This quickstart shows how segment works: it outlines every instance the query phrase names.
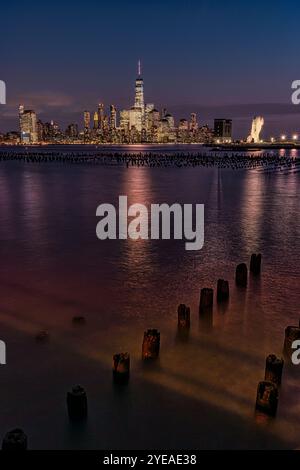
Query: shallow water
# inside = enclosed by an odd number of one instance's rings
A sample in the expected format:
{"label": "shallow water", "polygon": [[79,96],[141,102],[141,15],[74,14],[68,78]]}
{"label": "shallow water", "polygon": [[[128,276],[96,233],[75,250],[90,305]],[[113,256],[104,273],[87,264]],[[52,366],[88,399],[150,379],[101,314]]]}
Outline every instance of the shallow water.
{"label": "shallow water", "polygon": [[[30,448],[172,449],[257,448],[293,448],[299,446],[300,426],[298,416],[300,409],[299,368],[285,366],[277,417],[269,422],[254,414],[257,383],[264,378],[265,355],[272,353],[281,354],[285,327],[299,321],[300,230],[299,217],[300,175],[198,168],[193,169],[117,168],[28,164],[10,162],[0,165],[0,337],[7,343],[7,366],[0,366],[0,435],[18,425],[28,433]],[[102,201],[117,204],[119,194],[128,194],[129,203],[205,203],[205,245],[201,251],[185,251],[183,241],[109,240],[100,242],[96,237],[96,208]],[[215,287],[218,277],[230,280],[230,302],[225,308],[215,304],[212,320],[200,321],[198,313],[199,295],[201,287]],[[69,424],[65,407],[65,393],[76,382],[86,387],[89,399],[89,416],[85,426],[75,428]],[[257,279],[250,277],[248,288],[240,291],[233,285],[235,266],[240,262],[248,262],[252,252],[261,252],[263,256],[262,275]],[[161,356],[158,364],[145,368],[140,359],[143,330],[156,326],[161,332]],[[113,385],[111,375],[112,354],[125,350],[131,353],[131,377],[128,387],[120,389]],[[191,306],[191,330],[188,338],[180,338],[177,333],[177,306],[180,302]],[[36,344],[34,336],[41,329],[49,330],[50,338],[47,344]],[[88,323],[84,326],[72,326],[73,315],[84,315]]]}

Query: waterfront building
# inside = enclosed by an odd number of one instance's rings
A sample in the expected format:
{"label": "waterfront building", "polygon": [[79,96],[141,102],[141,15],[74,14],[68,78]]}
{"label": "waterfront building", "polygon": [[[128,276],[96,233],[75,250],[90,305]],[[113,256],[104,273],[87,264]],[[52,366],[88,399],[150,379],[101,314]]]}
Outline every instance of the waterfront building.
{"label": "waterfront building", "polygon": [[84,140],[85,142],[89,141],[90,137],[90,126],[91,116],[89,111],[84,111],[84,119],[83,117],[84,123]]}
{"label": "waterfront building", "polygon": [[98,108],[98,127],[99,129],[103,129],[104,113],[104,105],[103,103],[99,103]]}
{"label": "waterfront building", "polygon": [[90,112],[88,111],[84,111],[84,128],[89,130],[90,128],[90,119],[91,121]]}
{"label": "waterfront building", "polygon": [[115,106],[113,105],[111,105],[110,108],[110,130],[116,130],[117,124],[117,111]]}
{"label": "waterfront building", "polygon": [[232,140],[232,120],[230,119],[215,119],[214,122],[214,136],[216,143],[230,143]]}
{"label": "waterfront building", "polygon": [[77,139],[78,137],[78,125],[73,123],[72,123],[68,125],[66,131],[66,136],[70,138],[71,140],[73,139]]}
{"label": "waterfront building", "polygon": [[197,117],[196,113],[191,113],[191,117],[189,125],[189,128],[191,132],[196,132],[198,130],[198,126]]}
{"label": "waterfront building", "polygon": [[98,111],[94,112],[93,119],[93,128],[94,130],[98,129],[99,125],[99,121],[98,112],[96,112]]}
{"label": "waterfront building", "polygon": [[23,105],[19,105],[19,120],[20,130],[21,142],[30,144],[38,142],[38,133],[37,118],[36,113],[32,110],[25,110]]}

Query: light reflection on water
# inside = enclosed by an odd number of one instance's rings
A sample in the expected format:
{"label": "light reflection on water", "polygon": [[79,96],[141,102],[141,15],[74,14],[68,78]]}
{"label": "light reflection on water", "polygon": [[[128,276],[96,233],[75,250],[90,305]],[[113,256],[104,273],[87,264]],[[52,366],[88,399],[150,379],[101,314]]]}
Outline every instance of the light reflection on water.
{"label": "light reflection on water", "polygon": [[[263,379],[265,356],[270,353],[281,354],[285,326],[298,323],[299,309],[299,174],[265,174],[258,172],[235,172],[201,168],[180,170],[175,169],[75,167],[11,164],[0,166],[0,251],[1,339],[6,339],[8,350],[8,366],[1,369],[0,433],[19,425],[27,430],[32,447],[75,448],[260,448],[297,447],[300,428],[298,417],[300,402],[298,368],[285,368],[277,419],[264,424],[253,416],[257,382]],[[98,241],[95,234],[97,205],[102,202],[117,204],[120,194],[128,194],[129,203],[205,203],[205,247],[199,252],[186,252],[182,241]],[[76,382],[84,384],[89,391],[90,415],[85,431],[78,434],[68,425],[64,407],[65,391]],[[231,291],[228,306],[215,305],[211,322],[199,322],[198,313],[200,287],[215,287],[218,277],[229,279]],[[159,327],[162,336],[161,357],[156,367],[144,369],[140,361],[141,340],[144,328]],[[125,391],[112,388],[110,372],[112,353],[125,349],[132,354],[132,371],[130,385]],[[263,269],[261,279],[250,278],[247,291],[236,290],[233,280],[235,265],[240,262],[248,262],[252,252],[263,252]],[[191,306],[192,322],[190,334],[184,341],[176,334],[177,306],[180,302]],[[49,329],[50,344],[37,346],[32,336],[40,329]],[[71,323],[72,315],[86,315],[87,326],[75,329]]]}

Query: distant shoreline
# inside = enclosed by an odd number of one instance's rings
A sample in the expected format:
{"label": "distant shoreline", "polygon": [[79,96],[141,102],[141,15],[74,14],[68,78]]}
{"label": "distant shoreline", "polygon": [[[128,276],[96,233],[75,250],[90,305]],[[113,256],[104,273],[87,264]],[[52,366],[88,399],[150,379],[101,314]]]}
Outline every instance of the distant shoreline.
{"label": "distant shoreline", "polygon": [[300,149],[300,143],[284,142],[275,142],[277,143],[265,142],[256,144],[242,143],[213,144],[203,143],[136,143],[132,144],[118,143],[101,143],[97,144],[89,143],[52,143],[31,144],[22,144],[0,143],[0,147],[7,149],[11,147],[20,149],[36,149],[54,147],[70,147],[68,148],[78,147],[95,149],[108,148],[130,148],[134,149],[155,148],[161,148],[166,147],[170,148],[195,147],[204,147],[218,151],[239,151],[237,150],[246,151],[256,151],[268,149],[270,150],[291,149]]}

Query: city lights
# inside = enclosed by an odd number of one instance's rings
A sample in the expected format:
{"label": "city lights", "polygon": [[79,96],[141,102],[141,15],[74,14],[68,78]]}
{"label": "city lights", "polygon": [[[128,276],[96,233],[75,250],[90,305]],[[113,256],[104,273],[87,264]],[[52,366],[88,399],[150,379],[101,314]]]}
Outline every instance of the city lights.
{"label": "city lights", "polygon": [[210,128],[207,124],[199,125],[196,113],[192,112],[189,119],[180,119],[176,127],[174,116],[165,109],[158,110],[153,103],[145,103],[144,96],[144,82],[142,76],[141,62],[139,60],[135,88],[134,102],[131,108],[118,111],[115,105],[111,104],[106,115],[104,103],[99,103],[97,110],[92,111],[88,110],[83,111],[82,128],[75,123],[70,123],[63,131],[55,120],[48,122],[43,122],[39,119],[34,110],[25,109],[22,103],[19,107],[19,133],[15,132],[9,133],[5,138],[12,143],[21,143],[25,145],[36,144],[104,144],[119,144],[200,143],[209,144],[216,141],[223,144],[232,142],[232,119],[214,119],[214,129]]}

